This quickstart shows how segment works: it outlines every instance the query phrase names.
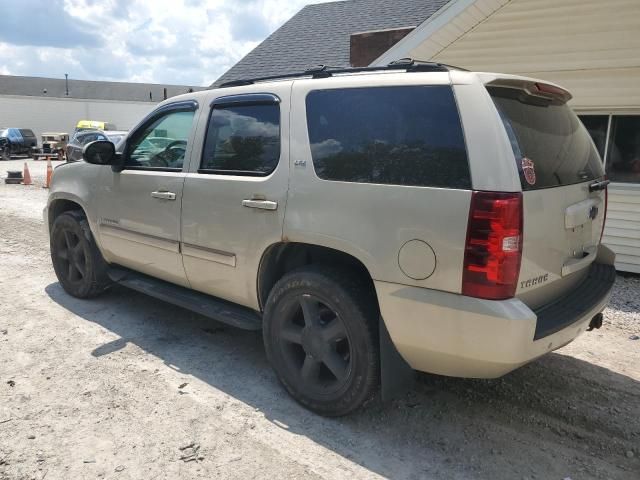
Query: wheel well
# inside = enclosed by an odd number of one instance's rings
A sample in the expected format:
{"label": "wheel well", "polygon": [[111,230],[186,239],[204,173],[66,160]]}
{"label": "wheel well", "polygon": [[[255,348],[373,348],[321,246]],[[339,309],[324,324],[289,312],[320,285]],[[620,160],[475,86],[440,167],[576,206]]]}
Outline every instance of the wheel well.
{"label": "wheel well", "polygon": [[321,246],[302,243],[288,242],[271,245],[264,254],[261,261],[258,276],[258,297],[260,309],[263,309],[269,294],[274,285],[288,272],[303,266],[312,264],[329,265],[347,268],[361,277],[370,287],[375,294],[375,289],[370,273],[362,262],[353,256],[337,250]]}
{"label": "wheel well", "polygon": [[78,210],[83,211],[82,207],[78,203],[68,200],[60,199],[53,201],[49,207],[48,217],[49,227],[51,229],[53,225],[54,220],[60,215],[65,212],[69,211]]}

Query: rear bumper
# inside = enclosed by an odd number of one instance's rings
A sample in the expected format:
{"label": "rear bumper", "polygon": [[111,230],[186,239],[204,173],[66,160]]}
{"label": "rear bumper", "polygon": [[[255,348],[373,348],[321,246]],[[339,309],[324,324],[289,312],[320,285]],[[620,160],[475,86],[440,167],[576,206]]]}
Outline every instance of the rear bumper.
{"label": "rear bumper", "polygon": [[579,319],[590,313],[594,308],[598,308],[604,298],[608,300],[611,289],[615,281],[616,273],[614,266],[600,263],[593,263],[590,267],[586,278],[573,290],[559,301],[550,304],[538,309],[534,310],[537,318],[534,340],[543,339],[570,326]]}
{"label": "rear bumper", "polygon": [[588,276],[572,293],[535,312],[517,298],[501,301],[490,301],[443,292],[382,282],[375,282],[382,315],[394,345],[411,367],[417,370],[458,377],[493,378],[503,375],[547,353],[566,345],[587,329],[592,318],[606,307],[615,279],[615,267],[606,263],[594,263]]}

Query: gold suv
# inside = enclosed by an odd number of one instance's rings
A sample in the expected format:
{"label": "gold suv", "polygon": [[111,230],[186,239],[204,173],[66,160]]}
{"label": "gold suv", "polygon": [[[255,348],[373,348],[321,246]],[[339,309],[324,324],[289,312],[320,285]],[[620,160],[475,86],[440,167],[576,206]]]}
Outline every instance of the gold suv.
{"label": "gold suv", "polygon": [[370,69],[317,69],[296,75],[243,81],[166,100],[130,132],[120,154],[110,142],[96,141],[84,147],[84,161],[56,168],[44,219],[50,230],[52,263],[64,290],[79,298],[92,297],[116,282],[240,328],[262,330],[267,356],[284,387],[300,403],[322,415],[344,415],[371,399],[381,385],[386,396],[413,370],[463,377],[497,377],[566,344],[588,329],[598,327],[615,278],[614,254],[600,243],[606,212],[607,184],[601,160],[585,128],[567,105],[571,94],[554,84],[519,76],[469,72],[438,64],[407,61]]}

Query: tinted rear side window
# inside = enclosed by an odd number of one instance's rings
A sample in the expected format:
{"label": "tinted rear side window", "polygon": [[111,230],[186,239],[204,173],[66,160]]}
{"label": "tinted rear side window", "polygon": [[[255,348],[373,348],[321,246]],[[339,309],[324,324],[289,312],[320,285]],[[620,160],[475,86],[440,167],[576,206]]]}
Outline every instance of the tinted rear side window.
{"label": "tinted rear side window", "polygon": [[488,89],[499,112],[511,142],[523,189],[528,190],[575,184],[591,180],[604,175],[602,163],[587,131],[573,111],[565,104],[551,103],[547,100],[527,95],[521,89],[490,87]]}
{"label": "tinted rear side window", "polygon": [[312,157],[316,173],[322,179],[338,181],[470,189],[471,182],[463,134],[451,86],[408,86],[321,90],[310,92],[306,98],[307,118]]}

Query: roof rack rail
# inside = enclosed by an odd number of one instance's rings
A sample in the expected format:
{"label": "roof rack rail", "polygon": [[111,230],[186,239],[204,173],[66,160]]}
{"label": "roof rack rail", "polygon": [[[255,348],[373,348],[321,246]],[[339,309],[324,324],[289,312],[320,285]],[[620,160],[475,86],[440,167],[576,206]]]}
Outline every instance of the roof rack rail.
{"label": "roof rack rail", "polygon": [[398,70],[404,70],[407,72],[444,72],[452,70],[459,70],[466,71],[465,69],[441,63],[421,61],[408,58],[396,60],[384,66],[364,67],[334,67],[323,65],[312,67],[302,72],[261,77],[249,79],[242,79],[225,82],[216,88],[224,88],[238,86],[245,86],[260,82],[275,80],[282,80],[306,77],[317,78],[328,78],[336,74],[342,74],[383,71]]}

